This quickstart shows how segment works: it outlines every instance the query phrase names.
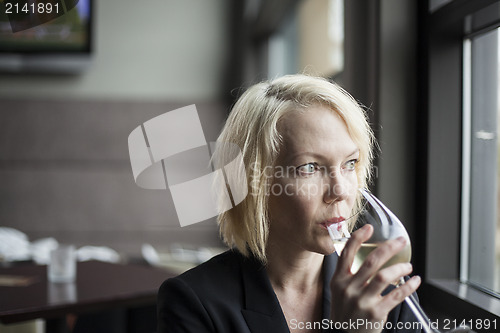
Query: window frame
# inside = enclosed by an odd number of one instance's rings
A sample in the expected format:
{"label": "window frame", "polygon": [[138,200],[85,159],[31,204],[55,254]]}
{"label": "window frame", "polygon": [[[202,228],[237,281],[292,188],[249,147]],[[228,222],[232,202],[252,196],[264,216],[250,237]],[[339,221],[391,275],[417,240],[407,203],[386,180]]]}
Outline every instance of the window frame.
{"label": "window frame", "polygon": [[423,251],[424,255],[416,265],[425,278],[420,293],[423,306],[428,310],[431,318],[454,320],[497,320],[497,329],[500,324],[500,299],[495,296],[485,293],[466,283],[460,281],[460,249],[464,247],[461,243],[462,189],[462,142],[463,124],[462,114],[464,102],[463,91],[464,86],[463,45],[465,34],[464,30],[466,17],[500,0],[454,0],[433,11],[429,9],[429,1],[421,1],[419,11],[419,68],[427,69],[419,72],[419,114],[417,124],[419,130],[416,138],[418,143],[417,151],[419,164],[417,168],[416,179],[421,185],[417,189],[417,220],[425,221],[421,228],[417,228],[417,247]]}

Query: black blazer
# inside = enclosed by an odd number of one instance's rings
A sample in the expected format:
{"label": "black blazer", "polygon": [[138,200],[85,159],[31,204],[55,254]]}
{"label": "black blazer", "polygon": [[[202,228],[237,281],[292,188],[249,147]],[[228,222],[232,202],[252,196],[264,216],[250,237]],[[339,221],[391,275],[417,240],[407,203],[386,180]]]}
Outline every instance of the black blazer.
{"label": "black blazer", "polygon": [[[181,332],[202,333],[206,332],[233,333],[289,333],[287,323],[264,267],[257,259],[245,257],[235,250],[229,250],[194,268],[174,278],[169,279],[161,285],[158,295],[158,332]],[[325,257],[323,264],[324,279],[323,294],[323,314],[324,332],[344,332],[340,330],[331,329],[329,323],[331,296],[329,283],[333,275],[338,258],[336,254]],[[401,330],[395,330],[396,322],[416,322],[415,318],[407,306],[403,303],[391,311],[388,318],[394,328],[383,332],[421,332],[415,329]]]}

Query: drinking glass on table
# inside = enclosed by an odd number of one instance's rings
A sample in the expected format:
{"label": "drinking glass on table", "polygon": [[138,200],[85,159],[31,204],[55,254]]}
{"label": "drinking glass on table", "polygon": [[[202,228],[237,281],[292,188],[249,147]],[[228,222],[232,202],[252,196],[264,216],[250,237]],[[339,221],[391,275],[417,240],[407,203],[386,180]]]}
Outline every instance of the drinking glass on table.
{"label": "drinking glass on table", "polygon": [[76,278],[76,251],[74,245],[60,245],[55,249],[50,252],[50,259],[47,270],[48,276],[48,281],[56,283],[65,283],[74,282]]}

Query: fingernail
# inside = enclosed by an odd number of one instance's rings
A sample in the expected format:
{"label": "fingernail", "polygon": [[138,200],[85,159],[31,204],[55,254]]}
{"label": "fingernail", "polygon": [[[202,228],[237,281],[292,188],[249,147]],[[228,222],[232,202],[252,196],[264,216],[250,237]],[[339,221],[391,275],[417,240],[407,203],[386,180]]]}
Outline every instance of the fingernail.
{"label": "fingernail", "polygon": [[372,226],[368,224],[367,224],[361,228],[365,231],[363,232],[366,232],[372,228]]}
{"label": "fingernail", "polygon": [[406,244],[406,240],[405,237],[401,236],[396,239],[396,240],[403,244]]}
{"label": "fingernail", "polygon": [[417,275],[416,275],[412,278],[415,284],[420,284],[421,280],[421,277]]}

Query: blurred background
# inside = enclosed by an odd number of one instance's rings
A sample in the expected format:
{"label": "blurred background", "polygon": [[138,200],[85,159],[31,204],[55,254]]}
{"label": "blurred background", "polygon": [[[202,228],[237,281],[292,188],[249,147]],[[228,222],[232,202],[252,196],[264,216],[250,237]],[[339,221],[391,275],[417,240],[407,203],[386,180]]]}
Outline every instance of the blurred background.
{"label": "blurred background", "polygon": [[[412,237],[414,271],[425,278],[421,296],[423,305],[434,306],[434,315],[444,317],[460,313],[491,318],[499,317],[500,253],[498,201],[498,64],[499,1],[441,0],[150,0],[141,2],[128,0],[80,1],[77,16],[64,18],[78,23],[73,35],[50,25],[61,19],[17,33],[20,41],[13,40],[6,18],[1,16],[0,59],[0,226],[15,228],[26,234],[31,241],[51,237],[64,244],[106,246],[118,252],[125,262],[143,257],[143,244],[149,244],[160,253],[171,251],[174,245],[193,249],[222,247],[214,218],[188,227],[180,227],[169,191],[144,190],[135,185],[130,165],[126,138],[133,129],[157,115],[191,104],[196,104],[207,141],[215,140],[234,101],[246,87],[261,80],[291,73],[304,72],[324,76],[341,84],[366,107],[380,147],[376,162],[373,190],[402,220]],[[75,37],[65,45],[50,39],[56,34]],[[434,295],[449,305],[441,308]]]}
{"label": "blurred background", "polygon": [[[305,72],[331,77],[344,84],[384,126],[381,141],[383,156],[390,156],[390,162],[381,157],[377,181],[382,191],[404,220],[410,223],[407,198],[397,193],[403,185],[407,194],[409,183],[404,181],[413,167],[411,136],[407,129],[415,116],[416,4],[411,1],[388,2],[383,23],[387,30],[387,47],[378,47],[386,58],[383,63],[369,44],[369,31],[356,23],[351,23],[358,40],[346,58],[344,48],[344,1],[317,0],[313,1],[239,1],[219,0],[152,1],[145,4],[129,1],[94,1],[91,16],[91,52],[56,54],[54,64],[36,63],[37,54],[29,53],[35,46],[25,43],[24,64],[10,71],[8,67],[0,75],[0,171],[4,179],[0,192],[0,220],[3,225],[20,229],[34,239],[51,236],[64,243],[106,245],[126,254],[136,255],[144,242],[163,248],[173,241],[210,246],[220,245],[214,220],[181,229],[168,191],[143,190],[135,185],[131,172],[126,138],[134,128],[157,115],[191,104],[197,105],[207,141],[215,140],[232,103],[246,87],[263,79],[290,73]],[[377,63],[386,83],[369,89],[370,72],[375,70],[369,63]],[[70,61],[77,57],[84,65],[76,66]],[[368,15],[367,11],[359,12],[354,8],[355,15]],[[46,24],[23,32],[44,28]],[[375,102],[388,104],[376,108]],[[375,109],[385,111],[375,116]],[[390,181],[383,182],[386,175],[390,175]]]}

